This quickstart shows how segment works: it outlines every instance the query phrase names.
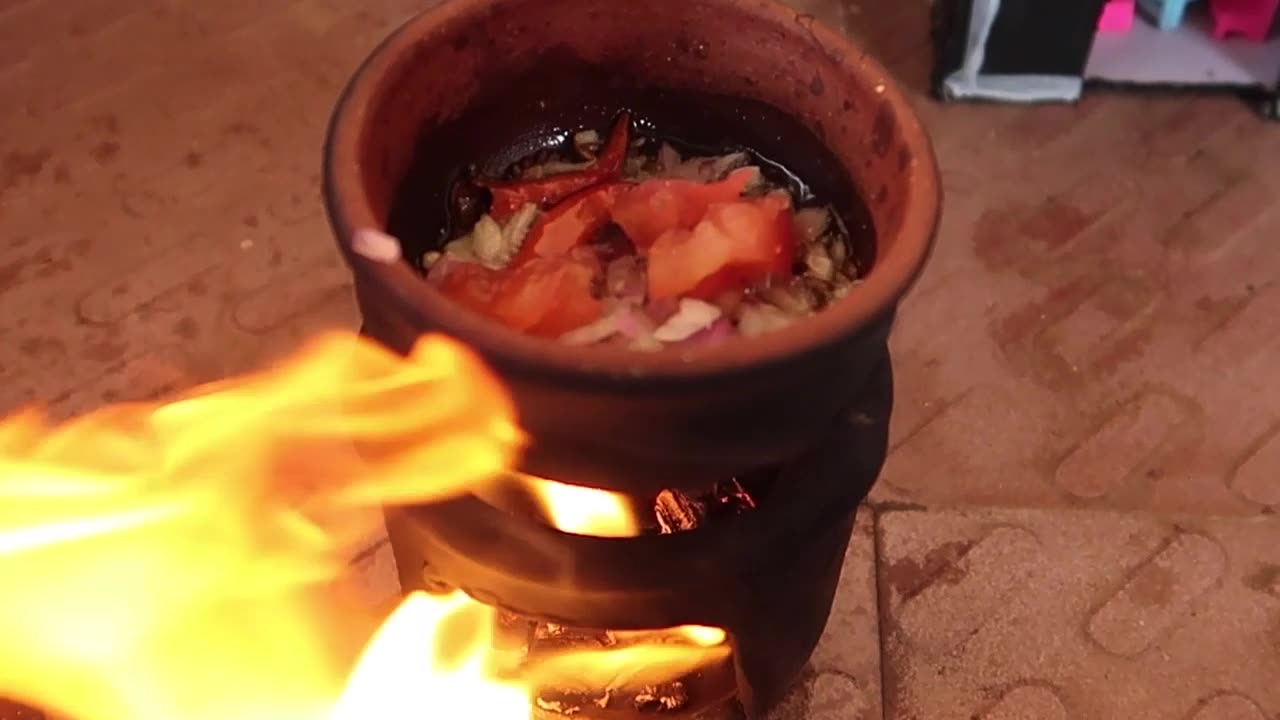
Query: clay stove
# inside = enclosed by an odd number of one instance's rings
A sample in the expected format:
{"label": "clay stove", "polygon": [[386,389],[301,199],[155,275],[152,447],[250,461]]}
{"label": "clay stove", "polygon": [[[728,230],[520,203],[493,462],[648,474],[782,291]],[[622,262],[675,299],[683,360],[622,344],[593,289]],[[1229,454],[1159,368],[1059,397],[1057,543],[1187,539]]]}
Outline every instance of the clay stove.
{"label": "clay stove", "polygon": [[668,686],[640,689],[600,688],[593,694],[557,694],[554,688],[542,689],[537,702],[543,717],[640,718],[648,716],[706,718],[761,717],[781,699],[804,667],[826,625],[857,507],[873,485],[885,458],[893,388],[887,351],[881,364],[825,439],[808,453],[781,464],[695,489],[672,489],[633,498],[636,507],[652,509],[647,534],[632,538],[599,538],[562,533],[512,502],[501,509],[474,495],[435,506],[387,511],[387,522],[403,588],[439,591],[461,588],[473,597],[503,610],[502,635],[520,656],[576,642],[590,645],[609,641],[607,633],[574,629],[642,630],[690,625],[725,628],[733,651],[731,667],[712,668]]}
{"label": "clay stove", "polygon": [[[460,339],[480,354],[510,390],[531,443],[520,473],[622,494],[667,531],[617,539],[568,535],[515,504],[470,497],[432,507],[387,511],[388,526],[405,588],[457,588],[504,611],[513,647],[531,652],[564,628],[652,629],[701,624],[725,629],[734,652],[729,666],[709,669],[670,692],[624,697],[543,697],[543,712],[626,717],[657,710],[705,718],[734,707],[760,718],[793,684],[825,627],[857,506],[872,486],[884,460],[893,391],[887,340],[898,302],[920,273],[932,244],[940,205],[938,173],[930,144],[907,99],[882,67],[842,36],[772,0],[449,0],[409,21],[369,55],[338,102],[325,151],[325,201],[340,249],[352,270],[364,334],[404,354],[423,333],[440,332]],[[876,237],[855,250],[865,269],[862,285],[814,317],[769,335],[686,352],[638,353],[620,349],[571,347],[514,333],[459,307],[425,283],[415,260],[439,245],[451,182],[467,164],[499,164],[530,137],[571,128],[606,126],[622,107],[696,146],[744,145],[796,172],[852,226],[865,219]],[[403,261],[376,260],[356,252],[351,240],[359,228],[385,229],[401,240]]]}

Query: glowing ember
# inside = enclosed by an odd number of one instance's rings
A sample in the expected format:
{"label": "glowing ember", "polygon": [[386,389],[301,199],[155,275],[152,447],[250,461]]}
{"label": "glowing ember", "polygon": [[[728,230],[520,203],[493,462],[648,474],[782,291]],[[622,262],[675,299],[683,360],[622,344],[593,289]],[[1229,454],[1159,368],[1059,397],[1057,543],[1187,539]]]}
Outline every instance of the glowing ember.
{"label": "glowing ember", "polygon": [[[170,404],[115,406],[55,428],[30,412],[0,423],[0,631],[0,694],[79,720],[349,720],[359,718],[477,717],[486,720],[525,720],[531,715],[530,689],[551,681],[572,685],[664,681],[726,656],[723,632],[712,628],[682,628],[623,647],[555,654],[513,678],[494,678],[488,669],[494,610],[460,595],[441,597],[413,594],[378,630],[353,673],[354,651],[379,620],[361,618],[329,588],[356,547],[378,529],[381,504],[439,501],[487,483],[510,469],[523,442],[509,400],[494,377],[466,349],[439,337],[424,338],[406,360],[350,336],[330,335],[312,343],[291,361],[258,375],[203,388]],[[614,496],[542,482],[547,513],[565,531],[634,535],[634,520]]]}

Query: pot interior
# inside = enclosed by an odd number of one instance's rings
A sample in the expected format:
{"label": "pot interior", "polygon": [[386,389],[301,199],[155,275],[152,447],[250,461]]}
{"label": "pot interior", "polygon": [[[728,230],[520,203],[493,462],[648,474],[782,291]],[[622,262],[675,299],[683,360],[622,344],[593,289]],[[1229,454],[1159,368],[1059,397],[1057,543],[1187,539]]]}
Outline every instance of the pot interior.
{"label": "pot interior", "polygon": [[364,192],[375,215],[405,244],[405,255],[413,261],[440,245],[448,232],[448,191],[459,174],[473,164],[494,175],[517,158],[584,126],[605,131],[619,109],[632,110],[643,130],[715,152],[742,145],[795,174],[820,201],[833,205],[851,232],[862,272],[890,251],[904,214],[914,150],[902,142],[894,109],[881,96],[886,81],[854,60],[838,56],[814,37],[812,18],[754,0],[658,0],[630,5],[607,0],[454,0],[410,23],[404,33],[420,35],[409,51],[394,54],[373,92],[359,147]]}

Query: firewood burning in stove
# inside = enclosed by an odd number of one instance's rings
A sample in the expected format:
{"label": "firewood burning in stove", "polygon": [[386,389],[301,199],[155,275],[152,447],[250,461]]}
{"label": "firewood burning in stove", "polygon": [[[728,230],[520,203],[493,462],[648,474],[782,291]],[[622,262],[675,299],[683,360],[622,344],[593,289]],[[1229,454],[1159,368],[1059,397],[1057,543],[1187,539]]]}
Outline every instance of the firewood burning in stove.
{"label": "firewood burning in stove", "polygon": [[[563,718],[641,718],[653,715],[688,717],[685,713],[697,702],[696,691],[691,688],[688,680],[696,681],[700,678],[678,679],[660,683],[637,683],[627,675],[620,675],[609,685],[602,687],[580,688],[556,686],[538,688],[535,698],[538,720],[557,720]],[[631,646],[677,643],[688,640],[677,631],[617,631],[570,628],[553,623],[533,622],[529,655],[532,662],[551,653],[587,649],[624,648]]]}
{"label": "firewood burning in stove", "polygon": [[672,681],[658,685],[648,685],[637,688],[609,688],[594,693],[561,689],[546,689],[541,691],[534,701],[539,711],[537,720],[558,720],[562,718],[580,717],[586,720],[594,716],[607,714],[611,717],[640,717],[652,714],[675,714],[689,707],[690,697],[686,684],[680,681]]}
{"label": "firewood burning in stove", "polygon": [[[684,678],[656,684],[635,684],[620,676],[611,686],[589,688],[539,687],[535,696],[535,717],[539,720],[664,717],[709,718],[707,698],[699,697],[699,686],[705,691],[707,678]],[[532,620],[505,611],[499,614],[495,636],[495,649],[508,662],[517,658],[531,664],[554,653],[577,650],[621,648],[629,645],[682,642],[682,637],[676,631],[616,631],[567,627],[559,624]],[[651,502],[652,516],[640,519],[640,527],[646,534],[669,534],[687,531],[726,520],[756,508],[758,502],[743,483],[735,479],[714,484],[703,491],[664,490]],[[514,666],[504,664],[504,669],[513,670]]]}
{"label": "firewood burning in stove", "polygon": [[757,503],[740,482],[735,479],[718,483],[709,491],[699,494],[673,489],[663,490],[656,498],[654,511],[661,533],[667,534],[692,530],[706,523],[737,515],[755,508]]}

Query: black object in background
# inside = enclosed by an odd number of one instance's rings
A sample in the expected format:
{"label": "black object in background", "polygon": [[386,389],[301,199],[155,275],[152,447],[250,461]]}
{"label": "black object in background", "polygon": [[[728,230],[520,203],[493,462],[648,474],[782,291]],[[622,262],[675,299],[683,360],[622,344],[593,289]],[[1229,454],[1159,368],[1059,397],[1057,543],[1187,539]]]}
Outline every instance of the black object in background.
{"label": "black object in background", "polygon": [[[1082,77],[1087,64],[1098,22],[1106,0],[999,0],[997,12],[985,45],[985,56],[980,75],[1046,75]],[[943,80],[962,66],[968,51],[975,6],[981,8],[993,0],[935,0],[933,11],[933,38],[936,54],[933,84],[938,92]]]}
{"label": "black object in background", "polygon": [[986,56],[982,70],[984,74],[1029,74],[1083,76],[1105,0],[1000,0],[1000,7],[986,45]]}

